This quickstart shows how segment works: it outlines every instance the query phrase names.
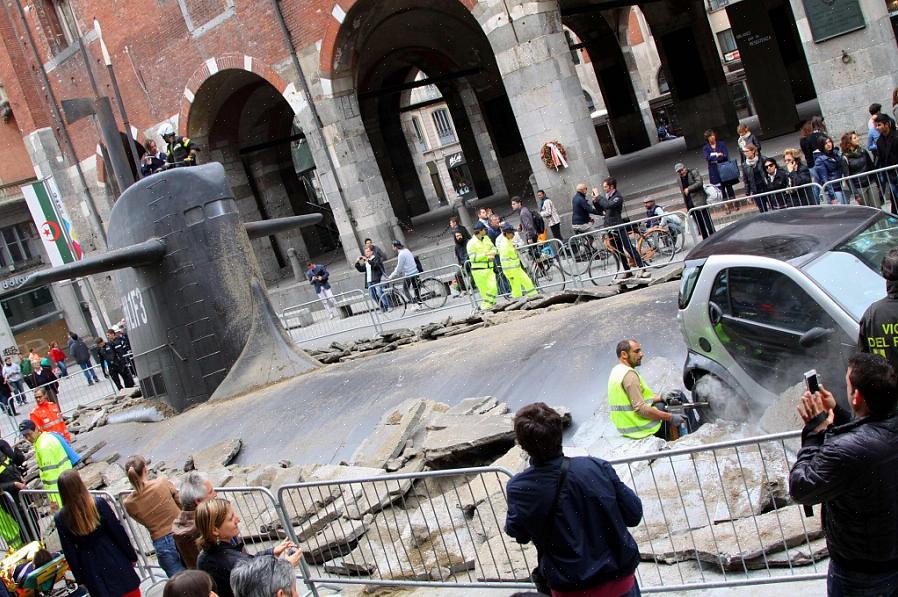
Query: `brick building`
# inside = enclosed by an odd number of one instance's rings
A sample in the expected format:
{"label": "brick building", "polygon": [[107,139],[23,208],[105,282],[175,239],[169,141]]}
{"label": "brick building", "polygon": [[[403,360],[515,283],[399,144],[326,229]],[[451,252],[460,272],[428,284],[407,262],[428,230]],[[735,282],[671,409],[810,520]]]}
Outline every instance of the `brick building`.
{"label": "brick building", "polygon": [[[579,180],[597,181],[606,171],[601,147],[571,50],[570,38],[587,54],[618,150],[627,153],[651,145],[654,126],[647,87],[665,85],[688,145],[699,146],[705,127],[734,131],[737,117],[720,57],[720,44],[706,16],[710,9],[728,11],[761,124],[761,134],[780,134],[797,126],[796,99],[806,94],[809,81],[832,129],[863,128],[867,104],[882,99],[898,82],[898,54],[887,8],[883,0],[845,0],[849,10],[835,23],[820,18],[818,1],[790,0],[706,4],[701,0],[665,0],[641,4],[638,19],[625,3],[608,0],[154,0],[112,3],[106,0],[0,0],[0,37],[6,51],[0,53],[0,81],[12,115],[0,124],[0,182],[13,195],[21,179],[54,177],[88,252],[104,249],[103,226],[116,193],[96,127],[91,118],[65,124],[59,110],[65,99],[94,96],[89,71],[101,96],[115,96],[94,25],[98,21],[137,142],[156,137],[160,125],[168,123],[200,145],[199,161],[223,162],[244,221],[319,211],[327,216],[321,226],[252,241],[267,281],[275,281],[289,273],[287,248],[312,257],[339,247],[353,260],[361,239],[371,237],[383,247],[397,234],[398,220],[422,214],[439,202],[425,167],[410,152],[410,92],[433,85],[445,104],[470,185],[478,197],[521,189],[529,179],[552,196],[566,196]],[[569,166],[557,172],[544,167],[539,151],[550,140],[564,145]],[[121,312],[106,276],[91,277],[107,316],[115,321]],[[638,68],[648,55],[649,41],[661,67],[653,82]]]}

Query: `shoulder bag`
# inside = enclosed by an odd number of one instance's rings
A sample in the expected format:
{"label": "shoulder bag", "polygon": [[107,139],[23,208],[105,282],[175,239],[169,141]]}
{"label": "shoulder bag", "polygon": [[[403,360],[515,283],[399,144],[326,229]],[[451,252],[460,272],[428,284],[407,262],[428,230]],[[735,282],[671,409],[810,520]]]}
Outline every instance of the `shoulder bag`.
{"label": "shoulder bag", "polygon": [[737,181],[739,180],[739,168],[735,162],[730,160],[724,162],[718,163],[718,171],[721,182],[726,183]]}
{"label": "shoulder bag", "polygon": [[[570,465],[570,458],[564,456],[560,471],[560,476],[556,486],[553,501],[548,511],[540,533],[541,538],[545,538],[549,530],[556,511],[562,488],[564,485]],[[531,571],[531,579],[536,586],[538,592],[545,595],[551,595],[551,590],[538,565]],[[537,544],[537,550],[538,562],[541,558]]]}

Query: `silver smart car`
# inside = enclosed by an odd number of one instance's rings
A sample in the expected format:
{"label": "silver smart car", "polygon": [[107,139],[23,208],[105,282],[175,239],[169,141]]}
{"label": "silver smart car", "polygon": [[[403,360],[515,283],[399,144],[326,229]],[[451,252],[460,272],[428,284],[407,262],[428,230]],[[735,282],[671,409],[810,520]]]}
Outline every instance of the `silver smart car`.
{"label": "silver smart car", "polygon": [[[684,367],[684,383],[689,390],[719,381],[717,395],[727,395],[745,404],[767,404],[789,387],[801,382],[805,371],[816,369],[825,385],[844,402],[844,375],[848,358],[856,346],[861,315],[871,303],[885,296],[885,283],[878,270],[882,258],[889,249],[898,246],[898,218],[880,210],[857,206],[823,206],[786,209],[755,215],[725,227],[695,247],[687,256],[679,293],[678,321],[689,352]],[[712,412],[721,405],[712,403]]]}

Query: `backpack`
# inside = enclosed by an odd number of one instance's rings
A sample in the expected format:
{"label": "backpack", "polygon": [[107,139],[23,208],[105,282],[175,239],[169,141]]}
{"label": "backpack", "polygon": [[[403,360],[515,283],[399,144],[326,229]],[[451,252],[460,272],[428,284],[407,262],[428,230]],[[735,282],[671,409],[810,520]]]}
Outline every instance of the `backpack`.
{"label": "backpack", "polygon": [[418,273],[423,273],[424,269],[420,260],[418,256],[413,256],[414,260]]}
{"label": "backpack", "polygon": [[541,234],[545,233],[546,229],[545,222],[541,215],[537,212],[531,212],[533,221],[534,228],[537,234]]}

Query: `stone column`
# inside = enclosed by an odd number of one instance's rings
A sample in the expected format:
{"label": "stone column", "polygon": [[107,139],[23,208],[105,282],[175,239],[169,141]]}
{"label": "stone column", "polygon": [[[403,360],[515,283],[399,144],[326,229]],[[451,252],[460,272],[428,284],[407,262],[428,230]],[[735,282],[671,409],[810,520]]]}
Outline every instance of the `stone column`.
{"label": "stone column", "polygon": [[621,52],[629,74],[641,117],[649,140],[649,146],[655,145],[659,142],[656,127],[650,106],[647,93],[643,86],[643,82],[639,70],[637,62],[630,47],[622,44]]}
{"label": "stone column", "polygon": [[[577,183],[583,182],[596,187],[607,170],[562,28],[560,10],[557,2],[530,2],[522,0],[481,0],[472,12],[480,23],[494,51],[497,64],[524,143],[525,149],[538,186],[551,197],[561,198],[571,195]],[[569,166],[556,171],[545,166],[540,157],[541,146],[548,141],[557,141],[565,147]]]}
{"label": "stone column", "polygon": [[[884,0],[859,0],[861,11],[866,21],[865,28],[818,43],[814,42],[809,21],[802,0],[791,0],[791,4],[821,110],[829,130],[834,136],[854,129],[863,135],[867,131],[868,107],[875,102],[882,103],[885,112],[891,104],[891,92],[898,84],[898,54],[895,37]],[[848,55],[843,59],[843,49]]]}
{"label": "stone column", "polygon": [[509,195],[493,146],[491,139],[484,120],[476,94],[467,82],[463,80],[459,82],[458,90],[473,132],[481,159],[494,195]]}

